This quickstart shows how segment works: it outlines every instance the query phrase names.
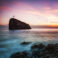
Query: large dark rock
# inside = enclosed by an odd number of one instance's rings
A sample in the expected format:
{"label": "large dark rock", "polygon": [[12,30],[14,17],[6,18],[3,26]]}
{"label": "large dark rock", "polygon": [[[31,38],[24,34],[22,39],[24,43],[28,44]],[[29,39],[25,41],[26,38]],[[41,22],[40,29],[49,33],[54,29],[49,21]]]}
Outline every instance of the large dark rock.
{"label": "large dark rock", "polygon": [[29,24],[23,22],[14,18],[11,18],[9,22],[9,29],[12,30],[23,29],[31,29],[31,26],[30,28]]}

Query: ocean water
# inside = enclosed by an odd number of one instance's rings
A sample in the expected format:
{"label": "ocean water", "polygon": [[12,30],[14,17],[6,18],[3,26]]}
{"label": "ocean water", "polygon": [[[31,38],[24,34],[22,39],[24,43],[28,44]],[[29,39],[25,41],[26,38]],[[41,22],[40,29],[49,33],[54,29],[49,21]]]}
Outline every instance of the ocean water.
{"label": "ocean water", "polygon": [[[39,42],[37,43],[42,43],[47,45],[47,44],[51,43],[56,44],[54,43],[58,43],[58,29],[54,28],[55,29],[43,28],[36,28],[35,30],[35,28],[28,30],[9,30],[6,28],[0,28],[0,58],[10,58],[11,54],[21,51],[28,50],[30,50],[30,48],[33,44]],[[19,44],[25,41],[28,42],[33,42],[31,44],[24,46],[23,46]]]}

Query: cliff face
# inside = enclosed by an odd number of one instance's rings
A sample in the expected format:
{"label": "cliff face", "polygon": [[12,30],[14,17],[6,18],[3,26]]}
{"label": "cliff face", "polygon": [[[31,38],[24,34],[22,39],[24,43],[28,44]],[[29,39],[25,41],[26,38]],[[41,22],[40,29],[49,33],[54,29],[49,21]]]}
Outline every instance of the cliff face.
{"label": "cliff face", "polygon": [[11,18],[9,22],[9,30],[13,30],[22,29],[31,29],[31,26],[30,28],[29,24],[23,22],[14,18]]}

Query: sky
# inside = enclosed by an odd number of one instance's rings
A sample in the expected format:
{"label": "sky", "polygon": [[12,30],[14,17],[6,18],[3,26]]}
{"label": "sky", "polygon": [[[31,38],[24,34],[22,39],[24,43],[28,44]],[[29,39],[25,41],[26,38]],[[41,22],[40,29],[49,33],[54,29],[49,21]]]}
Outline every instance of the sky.
{"label": "sky", "polygon": [[8,25],[10,18],[14,17],[13,16],[17,19],[27,23],[31,25],[58,25],[58,0],[0,0],[0,25]]}

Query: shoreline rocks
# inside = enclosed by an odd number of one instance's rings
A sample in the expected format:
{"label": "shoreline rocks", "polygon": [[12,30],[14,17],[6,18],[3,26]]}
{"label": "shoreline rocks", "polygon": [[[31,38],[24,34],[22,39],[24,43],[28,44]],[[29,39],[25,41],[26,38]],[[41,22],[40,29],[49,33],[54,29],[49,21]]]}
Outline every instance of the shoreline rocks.
{"label": "shoreline rocks", "polygon": [[58,48],[57,50],[58,46],[58,43],[54,44],[48,44],[47,46],[41,43],[39,44],[34,44],[31,46],[31,50],[29,51],[18,52],[11,55],[10,58],[58,58]]}

